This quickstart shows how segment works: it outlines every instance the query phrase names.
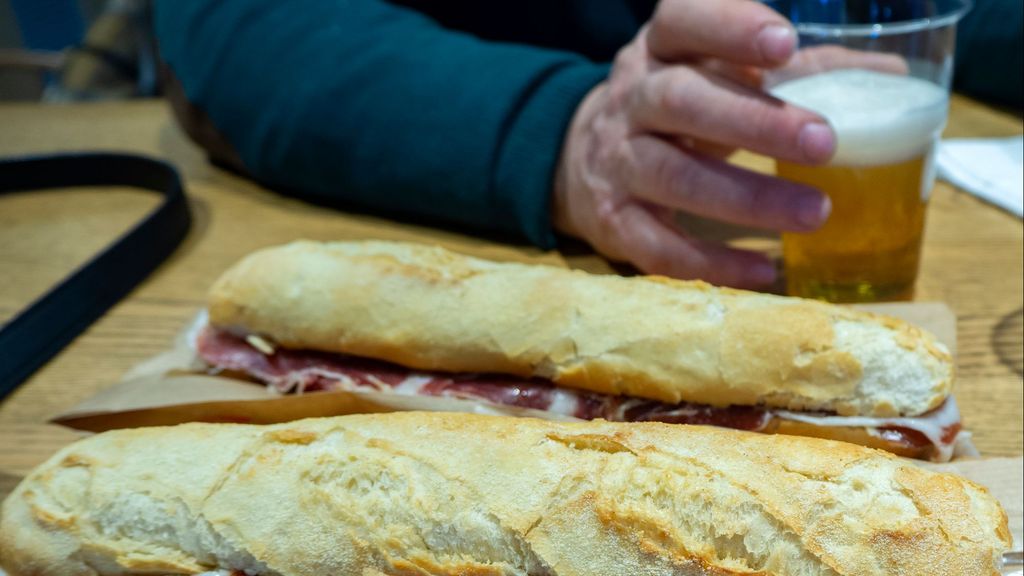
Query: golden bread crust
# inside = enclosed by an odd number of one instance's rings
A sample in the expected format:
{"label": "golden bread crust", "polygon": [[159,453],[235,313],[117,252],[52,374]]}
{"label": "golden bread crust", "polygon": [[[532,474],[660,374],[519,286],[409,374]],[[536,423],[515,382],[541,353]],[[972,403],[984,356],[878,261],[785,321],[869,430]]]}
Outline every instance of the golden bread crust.
{"label": "golden bread crust", "polygon": [[422,245],[370,241],[326,244],[299,242],[254,253],[231,268],[214,284],[209,299],[210,323],[236,331],[258,333],[286,347],[315,349],[376,358],[418,369],[502,373],[549,378],[562,385],[604,393],[630,395],[672,403],[687,401],[716,405],[762,405],[797,410],[829,410],[844,415],[882,416],[918,415],[938,406],[950,392],[954,368],[949,354],[931,335],[900,321],[818,302],[726,289],[656,277],[601,276],[547,266],[489,262]]}
{"label": "golden bread crust", "polygon": [[646,575],[929,576],[996,575],[999,555],[1011,544],[1005,513],[984,489],[961,478],[922,470],[878,451],[822,440],[663,424],[567,423],[462,414],[408,412],[315,419],[270,426],[194,424],[103,433],[69,446],[31,473],[5,501],[0,522],[0,563],[12,576],[87,575],[153,571],[192,574],[212,569],[246,570],[251,574],[311,575],[315,574]]}

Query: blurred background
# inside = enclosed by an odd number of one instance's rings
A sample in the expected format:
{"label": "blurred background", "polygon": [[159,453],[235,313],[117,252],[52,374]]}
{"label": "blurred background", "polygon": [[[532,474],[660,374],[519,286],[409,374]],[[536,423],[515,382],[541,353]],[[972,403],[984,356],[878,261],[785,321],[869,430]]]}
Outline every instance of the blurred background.
{"label": "blurred background", "polygon": [[[156,43],[152,34],[153,0],[0,0],[0,101],[26,101],[61,102],[156,96],[161,92]],[[975,0],[973,9],[959,25],[954,89],[1019,116],[1024,112],[1021,66],[1021,0]],[[604,6],[600,0],[592,0],[592,10],[600,11]],[[777,0],[762,0],[770,6],[777,4]]]}
{"label": "blurred background", "polygon": [[159,93],[155,43],[150,33],[152,8],[151,0],[0,0],[0,101],[24,100],[58,102],[151,96]]}

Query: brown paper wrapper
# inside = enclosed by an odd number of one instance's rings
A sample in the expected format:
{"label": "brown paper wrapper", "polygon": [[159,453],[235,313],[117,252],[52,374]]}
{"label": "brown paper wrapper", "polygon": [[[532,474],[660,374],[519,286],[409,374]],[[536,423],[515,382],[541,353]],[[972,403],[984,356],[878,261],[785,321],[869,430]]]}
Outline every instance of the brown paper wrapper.
{"label": "brown paper wrapper", "polygon": [[334,416],[347,414],[404,411],[433,411],[464,412],[542,418],[553,420],[576,420],[536,410],[489,404],[455,398],[408,396],[381,393],[333,392],[318,392],[301,395],[282,395],[269,391],[261,385],[212,376],[182,373],[173,373],[159,376],[137,378],[122,382],[86,400],[68,412],[53,419],[56,423],[83,430],[96,432],[120,428],[171,425],[187,422],[217,422],[267,424],[292,421],[304,418]]}

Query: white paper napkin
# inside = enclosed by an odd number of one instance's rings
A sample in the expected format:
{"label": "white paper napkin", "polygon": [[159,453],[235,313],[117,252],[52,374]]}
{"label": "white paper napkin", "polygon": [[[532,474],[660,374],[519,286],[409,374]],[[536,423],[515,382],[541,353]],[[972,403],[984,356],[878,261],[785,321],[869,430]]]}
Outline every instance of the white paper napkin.
{"label": "white paper napkin", "polygon": [[958,187],[1006,210],[1020,217],[1024,217],[1024,135],[1009,138],[991,139],[957,139],[943,140],[939,145],[937,157],[938,177]]}

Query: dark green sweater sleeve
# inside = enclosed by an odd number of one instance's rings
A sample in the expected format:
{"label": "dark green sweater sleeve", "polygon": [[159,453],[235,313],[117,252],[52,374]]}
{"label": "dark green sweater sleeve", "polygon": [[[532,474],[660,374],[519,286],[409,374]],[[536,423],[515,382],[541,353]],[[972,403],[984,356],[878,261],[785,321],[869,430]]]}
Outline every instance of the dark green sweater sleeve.
{"label": "dark green sweater sleeve", "polygon": [[1024,7],[1023,0],[976,0],[973,8],[959,24],[955,73],[954,80],[956,89],[977,98],[1020,109],[1024,107]]}
{"label": "dark green sweater sleeve", "polygon": [[443,28],[420,13],[374,0],[308,0],[298,3],[275,0],[166,0],[156,3],[156,25],[162,56],[177,75],[190,101],[200,107],[238,151],[248,170],[264,184],[367,208],[424,217],[494,231],[517,233],[546,248],[554,244],[549,208],[551,184],[564,133],[580,99],[606,75],[607,69],[574,54],[482,40]]}

